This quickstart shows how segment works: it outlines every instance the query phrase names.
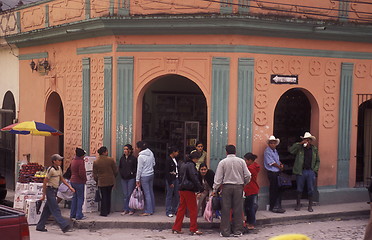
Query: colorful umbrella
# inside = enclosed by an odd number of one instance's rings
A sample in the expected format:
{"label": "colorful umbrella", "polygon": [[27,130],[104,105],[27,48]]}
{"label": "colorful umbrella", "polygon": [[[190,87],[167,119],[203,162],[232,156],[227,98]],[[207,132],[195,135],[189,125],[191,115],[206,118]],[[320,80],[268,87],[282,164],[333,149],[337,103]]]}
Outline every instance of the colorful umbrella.
{"label": "colorful umbrella", "polygon": [[26,135],[31,134],[29,135],[46,136],[58,136],[63,135],[63,133],[46,124],[38,122],[32,121],[24,121],[26,122],[16,123],[8,126],[1,129],[1,131],[6,131],[15,134],[19,134]]}

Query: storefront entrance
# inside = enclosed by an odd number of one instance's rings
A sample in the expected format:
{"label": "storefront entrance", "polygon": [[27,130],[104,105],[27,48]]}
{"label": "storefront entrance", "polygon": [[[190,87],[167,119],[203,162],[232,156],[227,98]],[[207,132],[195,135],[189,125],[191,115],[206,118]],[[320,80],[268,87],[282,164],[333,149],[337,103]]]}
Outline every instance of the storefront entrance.
{"label": "storefront entrance", "polygon": [[[60,97],[57,93],[54,92],[49,96],[46,107],[45,123],[63,132],[64,132],[64,112],[62,104]],[[44,166],[51,166],[50,156],[56,153],[60,154],[62,157],[64,154],[64,146],[63,135],[61,136],[57,136],[45,137],[45,153]]]}
{"label": "storefront entrance", "polygon": [[181,152],[177,160],[183,160],[194,148],[196,141],[202,141],[205,145],[207,138],[207,109],[206,100],[201,90],[194,82],[187,78],[177,75],[166,75],[156,80],[149,86],[143,98],[142,127],[142,139],[148,143],[151,150],[153,150],[156,157],[155,178],[155,186],[164,188],[164,164],[166,155],[168,154],[167,149],[170,146],[177,146]]}
{"label": "storefront entrance", "polygon": [[[284,93],[279,100],[276,106],[274,116],[274,136],[280,139],[280,143],[277,148],[281,161],[285,166],[285,173],[292,175],[292,170],[295,157],[288,152],[288,147],[294,143],[301,140],[300,136],[303,136],[306,131],[310,131],[311,115],[312,111],[310,101],[301,89],[291,89]],[[285,199],[295,199],[295,176],[292,177],[293,183],[293,187],[286,192],[283,197]]]}
{"label": "storefront entrance", "polygon": [[[356,186],[359,187],[369,186],[371,181],[372,167],[372,100],[368,100],[363,102],[359,105],[358,114],[357,152],[356,178]],[[364,99],[365,101],[367,97],[372,98],[372,95],[368,96],[358,96],[358,100],[361,100],[362,97],[366,97]]]}
{"label": "storefront entrance", "polygon": [[[4,175],[6,179],[7,189],[15,189],[15,163],[16,165],[15,156],[15,135],[7,132],[0,132],[0,172],[3,177]],[[0,124],[1,128],[10,125],[14,123],[16,110],[14,97],[12,93],[8,91],[5,95],[2,106],[0,110]]]}

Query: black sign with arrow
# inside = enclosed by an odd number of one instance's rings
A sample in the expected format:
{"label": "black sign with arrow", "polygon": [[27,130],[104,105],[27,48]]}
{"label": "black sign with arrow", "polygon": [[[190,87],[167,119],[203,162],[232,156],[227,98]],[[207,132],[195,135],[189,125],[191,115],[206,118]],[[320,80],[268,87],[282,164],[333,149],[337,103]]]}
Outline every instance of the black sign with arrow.
{"label": "black sign with arrow", "polygon": [[274,84],[298,84],[298,75],[271,75],[271,83]]}

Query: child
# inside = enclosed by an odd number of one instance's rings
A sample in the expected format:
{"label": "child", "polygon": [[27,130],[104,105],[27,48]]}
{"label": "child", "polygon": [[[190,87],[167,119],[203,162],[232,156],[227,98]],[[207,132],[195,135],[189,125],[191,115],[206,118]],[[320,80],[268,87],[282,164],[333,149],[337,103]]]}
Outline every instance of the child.
{"label": "child", "polygon": [[259,186],[257,182],[257,177],[260,170],[260,166],[255,162],[257,155],[255,155],[250,152],[249,152],[244,155],[244,158],[247,165],[248,169],[251,173],[251,179],[249,183],[244,187],[245,198],[244,207],[245,213],[247,217],[246,221],[248,230],[253,230],[255,227],[256,219],[256,215],[255,217],[258,207],[258,198]]}

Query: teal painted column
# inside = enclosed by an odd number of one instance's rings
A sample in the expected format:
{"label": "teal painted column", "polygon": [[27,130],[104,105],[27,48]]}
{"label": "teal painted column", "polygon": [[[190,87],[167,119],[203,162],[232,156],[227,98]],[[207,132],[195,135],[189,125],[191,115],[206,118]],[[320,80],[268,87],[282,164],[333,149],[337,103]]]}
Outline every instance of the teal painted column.
{"label": "teal painted column", "polygon": [[87,156],[89,156],[90,152],[90,58],[83,58],[82,61],[82,148],[87,152]]}
{"label": "teal painted column", "polygon": [[239,13],[244,14],[248,14],[249,12],[250,0],[239,0],[238,11]]}
{"label": "teal painted column", "polygon": [[224,58],[214,57],[212,61],[212,100],[211,113],[210,144],[209,148],[210,154],[210,167],[214,170],[217,168],[218,162],[222,159],[226,157],[225,148],[226,143],[227,145],[228,127],[228,113],[229,93],[230,71],[230,58]]}
{"label": "teal painted column", "polygon": [[112,57],[104,57],[104,119],[103,140],[103,145],[107,147],[109,151],[109,152],[111,156],[112,150],[111,142],[112,128]]}
{"label": "teal painted column", "polygon": [[233,0],[221,0],[220,3],[220,13],[223,14],[232,14],[233,12],[233,4],[232,6]]}
{"label": "teal painted column", "polygon": [[339,8],[339,12],[338,16],[340,21],[346,22],[348,20],[348,16],[349,8],[350,6],[348,2],[350,1],[347,0],[340,0],[339,2],[338,0]]}
{"label": "teal painted column", "polygon": [[[118,57],[117,62],[117,96],[116,103],[117,101],[116,130],[116,160],[118,165],[121,157],[123,153],[123,148],[125,144],[132,143],[133,125],[133,80],[134,58],[130,56],[128,57]],[[123,208],[123,199],[120,179],[119,175],[116,180],[116,184],[113,190],[112,207],[117,211],[121,211]]]}
{"label": "teal painted column", "polygon": [[118,15],[125,16],[129,16],[130,10],[130,0],[119,0],[118,3],[119,7],[118,5]]}
{"label": "teal painted column", "polygon": [[45,6],[45,27],[49,27],[49,6],[47,3]]}
{"label": "teal painted column", "polygon": [[338,143],[337,174],[337,188],[345,188],[349,187],[349,175],[350,153],[350,138],[351,124],[352,104],[353,82],[353,63],[342,63],[341,68],[340,90],[339,109]]}
{"label": "teal painted column", "polygon": [[91,5],[90,0],[85,0],[85,19],[90,19],[91,15]]}
{"label": "teal painted column", "polygon": [[252,151],[252,119],[253,111],[254,75],[254,58],[240,58],[238,61],[238,87],[237,126],[237,155],[241,157],[246,153]]}

